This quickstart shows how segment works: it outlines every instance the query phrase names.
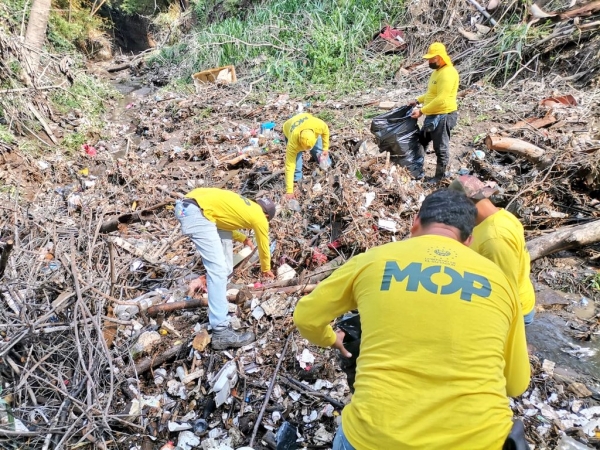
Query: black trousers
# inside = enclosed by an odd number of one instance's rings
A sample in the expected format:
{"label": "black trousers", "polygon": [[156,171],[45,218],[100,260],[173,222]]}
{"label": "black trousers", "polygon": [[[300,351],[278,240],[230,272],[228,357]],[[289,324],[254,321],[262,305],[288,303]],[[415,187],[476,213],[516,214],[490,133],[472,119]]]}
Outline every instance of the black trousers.
{"label": "black trousers", "polygon": [[449,142],[450,144],[451,131],[456,125],[458,117],[457,110],[451,113],[439,115],[431,115],[426,117],[425,122],[420,131],[419,139],[424,149],[426,150],[430,142],[433,142],[433,146],[437,159],[437,166],[436,175],[439,175],[439,171],[445,172],[448,166],[450,159]]}

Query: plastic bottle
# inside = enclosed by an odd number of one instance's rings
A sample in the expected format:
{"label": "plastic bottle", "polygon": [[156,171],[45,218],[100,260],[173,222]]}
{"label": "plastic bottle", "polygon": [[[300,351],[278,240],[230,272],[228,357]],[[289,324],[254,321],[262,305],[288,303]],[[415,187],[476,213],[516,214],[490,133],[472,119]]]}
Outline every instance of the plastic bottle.
{"label": "plastic bottle", "polygon": [[325,154],[321,154],[319,157],[319,165],[322,170],[327,170],[330,168],[331,164],[330,159],[329,161],[329,156]]}
{"label": "plastic bottle", "polygon": [[290,199],[292,200],[289,200],[288,205],[289,209],[293,211],[299,212],[301,209],[300,205],[298,201],[294,199]]}

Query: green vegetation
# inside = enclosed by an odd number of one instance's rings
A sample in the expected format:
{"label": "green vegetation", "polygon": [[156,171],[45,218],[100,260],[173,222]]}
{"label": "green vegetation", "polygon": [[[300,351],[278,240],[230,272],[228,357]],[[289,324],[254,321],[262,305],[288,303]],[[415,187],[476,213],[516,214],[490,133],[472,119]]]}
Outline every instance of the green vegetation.
{"label": "green vegetation", "polygon": [[[403,3],[394,1],[373,2],[369,0],[341,0],[324,2],[317,0],[278,0],[258,5],[218,22],[209,23],[213,3],[208,0],[197,0],[194,6],[199,22],[197,32],[178,44],[165,48],[155,60],[159,64],[177,65],[181,77],[188,79],[194,72],[230,64],[237,66],[238,78],[253,78],[263,76],[263,82],[273,87],[298,92],[313,89],[335,90],[340,93],[349,92],[390,79],[400,63],[399,56],[370,55],[365,51],[365,47],[386,22],[394,24],[403,12]],[[233,11],[240,0],[227,0],[223,7]]]}
{"label": "green vegetation", "polygon": [[15,139],[15,137],[5,125],[0,125],[0,142],[7,143],[13,143]]}

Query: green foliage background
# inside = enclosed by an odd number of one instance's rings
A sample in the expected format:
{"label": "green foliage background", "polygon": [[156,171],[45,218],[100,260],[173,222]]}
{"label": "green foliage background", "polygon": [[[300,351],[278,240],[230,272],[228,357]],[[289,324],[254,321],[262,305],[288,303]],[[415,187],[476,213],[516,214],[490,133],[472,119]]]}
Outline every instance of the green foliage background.
{"label": "green foliage background", "polygon": [[[217,10],[213,0],[197,0],[193,5],[197,20],[196,29],[183,40],[162,50],[155,62],[162,65],[173,65],[175,76],[188,80],[194,72],[233,63],[241,76],[263,77],[264,81],[276,88],[284,88],[293,91],[316,88],[334,89],[339,92],[347,92],[370,85],[377,85],[390,78],[398,67],[398,56],[369,55],[364,48],[385,23],[395,24],[404,11],[403,1],[341,0],[276,0],[250,5],[242,0],[225,0]],[[228,17],[220,21],[213,21],[219,13]]]}

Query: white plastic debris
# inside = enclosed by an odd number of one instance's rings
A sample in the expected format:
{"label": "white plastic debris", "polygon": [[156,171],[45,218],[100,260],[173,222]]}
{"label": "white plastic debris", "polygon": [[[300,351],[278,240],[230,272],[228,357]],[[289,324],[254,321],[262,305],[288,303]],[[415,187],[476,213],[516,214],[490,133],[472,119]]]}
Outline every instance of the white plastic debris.
{"label": "white plastic debris", "polygon": [[297,359],[302,369],[306,369],[307,365],[311,365],[314,363],[315,359],[314,355],[306,348],[305,348],[302,353],[301,355],[297,356]]}
{"label": "white plastic debris", "polygon": [[183,450],[191,450],[200,444],[200,438],[196,436],[193,432],[185,430],[179,433],[178,438],[177,444],[177,448]]}
{"label": "white plastic debris", "polygon": [[168,427],[169,431],[174,432],[183,431],[188,430],[192,428],[192,425],[188,423],[182,423],[169,421],[168,423]]}
{"label": "white plastic debris", "polygon": [[316,410],[312,410],[314,411],[311,411],[310,415],[307,415],[303,416],[303,420],[305,423],[309,423],[314,421],[318,418],[318,414]]}
{"label": "white plastic debris", "polygon": [[287,394],[292,398],[292,399],[295,403],[296,402],[300,399],[301,395],[300,393],[293,391],[292,391]]}
{"label": "white plastic debris", "polygon": [[296,276],[296,272],[292,267],[287,264],[283,264],[277,268],[277,280],[283,281],[292,279]]}
{"label": "white plastic debris", "polygon": [[252,315],[256,320],[260,320],[265,314],[265,312],[263,308],[259,305],[260,306],[256,306],[252,311]]}
{"label": "white plastic debris", "polygon": [[273,424],[277,424],[281,418],[281,413],[278,411],[274,411],[272,414],[272,420]]}
{"label": "white plastic debris", "polygon": [[215,398],[216,406],[218,407],[227,401],[231,388],[233,388],[237,382],[238,378],[237,369],[235,361],[230,361],[223,366],[213,379],[211,392],[216,394]]}
{"label": "white plastic debris", "polygon": [[159,386],[163,384],[167,375],[167,371],[163,368],[159,368],[159,369],[154,370],[153,375],[154,373],[154,381],[157,386]]}
{"label": "white plastic debris", "polygon": [[555,365],[556,365],[555,362],[545,359],[543,362],[542,366],[542,370],[549,375],[552,375],[554,371]]}
{"label": "white plastic debris", "polygon": [[374,192],[369,192],[367,193],[363,193],[363,194],[365,197],[365,202],[364,207],[365,209],[369,207],[376,197],[376,193]]}
{"label": "white plastic debris", "polygon": [[386,230],[392,232],[397,232],[397,225],[395,221],[391,220],[383,219],[379,219],[378,223],[378,227],[381,229]]}
{"label": "white plastic debris", "polygon": [[321,193],[322,191],[322,187],[320,183],[315,183],[312,187],[313,194],[314,193]]}
{"label": "white plastic debris", "polygon": [[318,429],[315,433],[313,437],[315,440],[329,443],[333,441],[334,437],[333,434],[328,432],[323,424],[321,424]]}

